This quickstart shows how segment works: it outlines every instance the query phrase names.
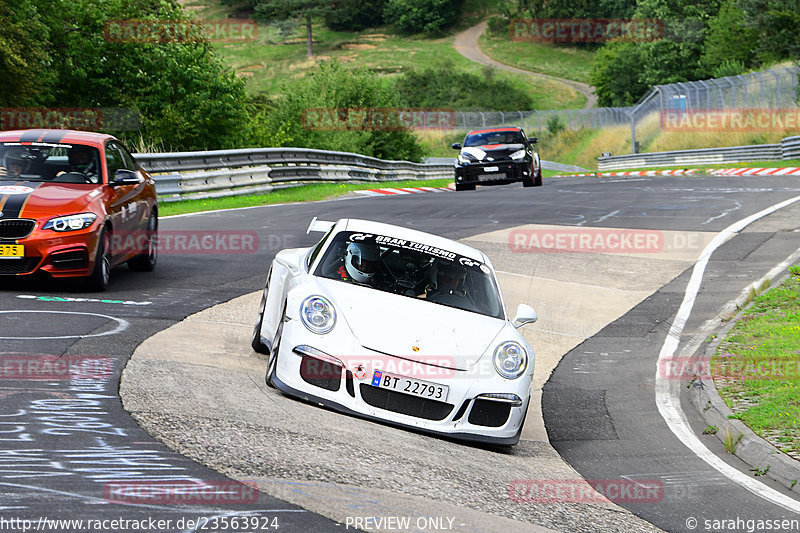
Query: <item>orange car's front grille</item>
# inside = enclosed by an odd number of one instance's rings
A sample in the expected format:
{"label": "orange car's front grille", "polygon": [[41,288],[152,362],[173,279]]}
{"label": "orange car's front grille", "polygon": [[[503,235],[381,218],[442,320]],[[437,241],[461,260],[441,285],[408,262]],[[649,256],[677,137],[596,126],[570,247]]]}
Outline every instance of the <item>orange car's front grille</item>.
{"label": "orange car's front grille", "polygon": [[6,220],[0,220],[0,239],[21,239],[27,237],[33,231],[35,224],[35,220],[25,219],[8,219]]}

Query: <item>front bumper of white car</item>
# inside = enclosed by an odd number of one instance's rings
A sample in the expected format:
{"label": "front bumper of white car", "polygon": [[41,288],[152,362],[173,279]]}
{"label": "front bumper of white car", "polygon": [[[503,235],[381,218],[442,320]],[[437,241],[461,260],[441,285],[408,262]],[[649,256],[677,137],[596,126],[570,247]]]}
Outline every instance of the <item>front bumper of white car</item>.
{"label": "front bumper of white car", "polygon": [[[348,335],[332,332],[326,335],[311,335],[298,320],[288,320],[284,325],[273,384],[284,393],[326,406],[342,412],[457,439],[512,446],[518,442],[530,399],[533,362],[531,353],[530,369],[516,380],[503,379],[490,364],[481,364],[488,356],[468,370],[456,370],[409,362],[409,360],[371,351],[359,345]],[[449,387],[446,399],[440,401],[374,386],[372,382],[376,370],[386,371],[395,362],[394,370],[414,367],[412,378],[419,378],[421,373],[423,381]],[[392,375],[405,375],[402,370]]]}

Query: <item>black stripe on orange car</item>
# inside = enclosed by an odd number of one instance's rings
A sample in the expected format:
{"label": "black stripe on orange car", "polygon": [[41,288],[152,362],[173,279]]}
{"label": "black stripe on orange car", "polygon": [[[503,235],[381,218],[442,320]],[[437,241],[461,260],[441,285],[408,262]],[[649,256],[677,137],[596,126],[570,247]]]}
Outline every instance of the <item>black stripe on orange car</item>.
{"label": "black stripe on orange car", "polygon": [[[6,202],[10,197],[12,195],[2,195],[4,196],[0,196],[0,219],[4,218],[5,217],[5,213],[3,211],[3,206],[4,208]],[[21,183],[22,182],[18,181],[13,184],[18,187]],[[6,183],[2,183],[4,182],[0,181],[0,184],[8,184]]]}
{"label": "black stripe on orange car", "polygon": [[39,141],[40,137],[47,133],[48,130],[40,129],[33,129],[24,132],[21,134],[18,142],[34,142]]}
{"label": "black stripe on orange car", "polygon": [[0,219],[2,219],[4,215],[3,210],[4,205],[9,196],[5,195],[5,196],[0,197]]}
{"label": "black stripe on orange car", "polygon": [[2,205],[3,218],[19,218],[22,211],[29,198],[42,183],[40,182],[23,182],[18,185],[34,189],[30,193],[7,195],[3,207]]}
{"label": "black stripe on orange car", "polygon": [[40,142],[51,143],[60,143],[63,138],[68,132],[64,130],[54,130],[46,133],[40,140]]}

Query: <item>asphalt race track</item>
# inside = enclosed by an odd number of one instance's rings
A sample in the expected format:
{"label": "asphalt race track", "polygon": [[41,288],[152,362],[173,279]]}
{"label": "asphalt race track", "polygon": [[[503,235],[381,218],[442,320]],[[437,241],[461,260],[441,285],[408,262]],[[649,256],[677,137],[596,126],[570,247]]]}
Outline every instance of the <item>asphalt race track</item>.
{"label": "asphalt race track", "polygon": [[[101,527],[42,525],[41,520],[169,520],[151,531],[263,531],[280,525],[279,531],[343,531],[352,528],[315,512],[253,490],[173,451],[147,434],[123,408],[118,393],[121,372],[137,347],[151,336],[203,309],[261,289],[270,260],[279,249],[312,245],[317,237],[304,233],[310,219],[361,218],[399,224],[457,239],[528,224],[713,233],[778,202],[800,195],[800,181],[786,177],[714,177],[692,176],[625,179],[568,178],[546,181],[544,188],[490,187],[471,192],[349,198],[335,201],[254,208],[163,219],[159,228],[163,236],[217,231],[215,245],[200,249],[176,245],[162,254],[153,273],[134,273],[123,267],[114,270],[108,293],[90,294],[66,283],[0,281],[0,518],[32,521],[46,531],[103,531]],[[690,278],[687,270],[565,355],[544,388],[542,404],[547,435],[558,453],[586,479],[660,479],[664,486],[663,499],[622,505],[658,528],[670,531],[703,530],[704,519],[759,519],[800,518],[799,513],[763,499],[710,467],[677,439],[657,411],[654,388],[658,354]],[[745,287],[800,247],[797,204],[752,224],[713,254],[682,341],[687,340]],[[609,520],[605,525],[570,527],[569,503],[553,503],[538,524],[560,530],[626,530]],[[142,497],[136,485],[150,487],[156,484],[204,484],[202,494],[180,501]],[[525,460],[525,445],[508,451],[456,445],[458,454],[477,456],[488,471],[507,454]],[[710,439],[705,444],[736,469],[749,474],[748,468]],[[684,412],[695,430],[700,423],[696,409],[682,401]],[[761,478],[753,481],[790,495],[777,484]],[[559,268],[548,254],[538,267]],[[73,366],[69,373],[55,367],[56,358]],[[701,524],[694,529],[687,520],[694,516]],[[231,519],[251,519],[246,528]],[[496,514],[519,519],[498,507]],[[134,530],[119,524],[108,531]],[[432,437],[409,434],[423,443]],[[644,270],[635,274],[646,280],[650,272]],[[399,471],[397,485],[408,484]]]}

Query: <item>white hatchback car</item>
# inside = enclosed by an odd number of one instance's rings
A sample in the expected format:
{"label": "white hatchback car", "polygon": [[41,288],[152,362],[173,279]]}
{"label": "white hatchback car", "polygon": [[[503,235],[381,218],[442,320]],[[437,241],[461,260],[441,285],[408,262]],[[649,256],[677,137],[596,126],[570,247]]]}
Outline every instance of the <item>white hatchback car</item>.
{"label": "white hatchback car", "polygon": [[286,394],[358,416],[459,439],[512,446],[518,442],[528,408],[534,365],[534,351],[516,328],[538,319],[530,305],[519,305],[515,319],[508,321],[494,270],[485,254],[458,242],[398,226],[353,219],[325,222],[313,219],[308,231],[322,231],[326,235],[312,248],[282,250],[276,255],[268,274],[251,343],[256,351],[269,355],[266,382]]}

